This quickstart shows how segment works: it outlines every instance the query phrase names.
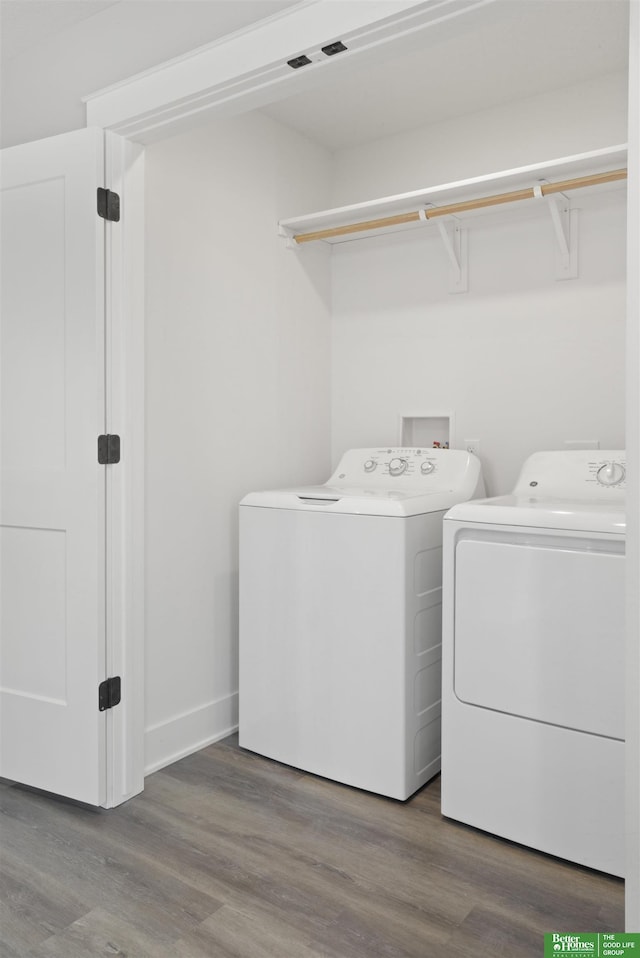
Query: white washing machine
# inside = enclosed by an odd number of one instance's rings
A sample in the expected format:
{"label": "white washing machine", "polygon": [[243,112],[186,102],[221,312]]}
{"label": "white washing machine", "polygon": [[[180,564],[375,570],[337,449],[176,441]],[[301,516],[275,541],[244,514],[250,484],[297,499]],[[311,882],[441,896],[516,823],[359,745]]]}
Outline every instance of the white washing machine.
{"label": "white washing machine", "polygon": [[440,769],[442,516],[454,503],[484,493],[479,460],[460,450],[370,448],[347,451],[328,483],[313,487],[254,493],[245,497],[240,506],[240,627],[239,742],[242,747],[320,776],[404,801]]}
{"label": "white washing machine", "polygon": [[514,841],[620,877],[624,871],[624,656],[625,454],[621,451],[538,452],[526,461],[512,495],[456,506],[444,518],[442,814]]}

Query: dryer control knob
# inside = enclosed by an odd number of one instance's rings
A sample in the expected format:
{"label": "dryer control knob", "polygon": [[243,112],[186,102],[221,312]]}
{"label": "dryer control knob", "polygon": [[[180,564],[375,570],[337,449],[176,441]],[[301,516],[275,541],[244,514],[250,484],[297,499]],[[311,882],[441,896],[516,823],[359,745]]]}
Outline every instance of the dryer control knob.
{"label": "dryer control knob", "polygon": [[421,465],[421,474],[427,475],[433,472],[435,468],[435,464],[433,462],[426,460]]}
{"label": "dryer control knob", "polygon": [[398,476],[402,474],[406,471],[407,467],[407,461],[403,459],[399,458],[393,458],[389,463],[389,471],[390,475],[394,476]]}
{"label": "dryer control knob", "polygon": [[374,460],[368,459],[364,464],[364,470],[369,473],[375,471],[377,464]]}
{"label": "dryer control knob", "polygon": [[604,486],[615,486],[622,482],[625,478],[626,474],[625,467],[620,462],[611,462],[603,465],[599,468],[596,474],[597,481]]}

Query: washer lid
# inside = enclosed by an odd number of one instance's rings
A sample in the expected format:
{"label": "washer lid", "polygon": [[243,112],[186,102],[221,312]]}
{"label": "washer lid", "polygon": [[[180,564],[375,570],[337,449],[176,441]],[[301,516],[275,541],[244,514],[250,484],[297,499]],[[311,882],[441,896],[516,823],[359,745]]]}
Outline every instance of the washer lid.
{"label": "washer lid", "polygon": [[626,531],[626,518],[624,509],[620,503],[586,500],[552,499],[509,495],[482,500],[476,500],[455,505],[445,516],[445,520],[451,520],[494,525],[504,525],[602,533],[613,535],[624,535]]}
{"label": "washer lid", "polygon": [[323,485],[251,493],[246,496],[239,505],[267,508],[342,514],[399,517],[404,517],[433,512],[445,511],[459,501],[461,493],[452,491],[427,493],[405,492],[400,490],[372,488],[335,486]]}

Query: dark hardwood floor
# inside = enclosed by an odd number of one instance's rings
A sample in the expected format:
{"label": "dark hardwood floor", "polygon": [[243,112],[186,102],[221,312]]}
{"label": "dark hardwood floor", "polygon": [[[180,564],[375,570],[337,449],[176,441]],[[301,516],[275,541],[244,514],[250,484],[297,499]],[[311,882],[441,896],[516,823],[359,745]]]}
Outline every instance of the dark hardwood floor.
{"label": "dark hardwood floor", "polygon": [[0,784],[0,954],[5,958],[231,958],[495,958],[542,958],[544,932],[622,931],[623,927],[623,882],[532,852],[440,817],[440,782],[436,779],[405,804],[353,790],[274,763],[239,749],[233,736],[148,777],[144,794],[111,811],[94,811],[7,783]]}

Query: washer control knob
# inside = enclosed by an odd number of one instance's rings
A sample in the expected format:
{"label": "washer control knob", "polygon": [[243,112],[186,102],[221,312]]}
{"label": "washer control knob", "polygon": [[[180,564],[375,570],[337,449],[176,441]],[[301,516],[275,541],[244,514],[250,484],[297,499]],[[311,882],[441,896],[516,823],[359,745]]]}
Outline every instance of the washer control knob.
{"label": "washer control knob", "polygon": [[397,458],[393,458],[389,463],[389,471],[390,475],[397,476],[402,475],[406,471],[407,467],[407,462],[405,459]]}
{"label": "washer control knob", "polygon": [[597,481],[604,486],[615,486],[622,482],[625,478],[626,474],[625,467],[619,462],[610,462],[601,466],[598,470],[596,474]]}
{"label": "washer control knob", "polygon": [[365,472],[370,473],[375,471],[377,464],[374,460],[370,459],[364,463],[364,468]]}
{"label": "washer control knob", "polygon": [[427,475],[433,472],[435,468],[435,464],[429,460],[425,460],[421,465],[421,474]]}

